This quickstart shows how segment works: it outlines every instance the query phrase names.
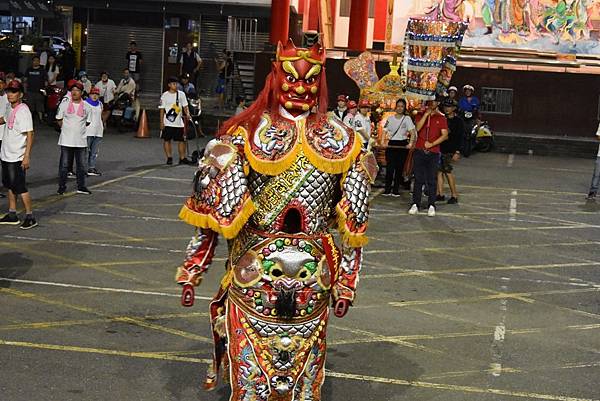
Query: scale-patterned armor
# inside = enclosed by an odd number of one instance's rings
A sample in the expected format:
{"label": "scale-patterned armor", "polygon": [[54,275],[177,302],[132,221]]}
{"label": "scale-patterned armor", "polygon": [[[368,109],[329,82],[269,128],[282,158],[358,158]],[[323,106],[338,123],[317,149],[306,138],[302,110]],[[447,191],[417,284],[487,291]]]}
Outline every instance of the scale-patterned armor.
{"label": "scale-patterned armor", "polygon": [[[305,112],[304,103],[299,104],[300,112],[291,113],[294,107],[287,96],[278,108],[263,109],[256,124],[243,122],[230,128],[227,133],[209,143],[194,180],[194,192],[181,210],[180,217],[198,229],[187,249],[185,262],[178,270],[176,281],[184,286],[184,305],[193,303],[193,287],[201,282],[202,275],[209,267],[219,233],[228,240],[229,256],[221,287],[210,306],[215,348],[214,363],[209,372],[205,387],[214,389],[220,365],[225,364],[231,374],[232,400],[266,400],[273,401],[320,400],[320,386],[324,380],[325,338],[330,303],[334,302],[336,315],[342,316],[354,300],[366,237],[370,185],[378,172],[374,156],[361,149],[361,142],[354,132],[331,114]],[[278,62],[296,62],[282,67],[289,76],[281,87],[290,90],[295,73],[312,94],[310,74],[321,74],[322,54],[294,48],[287,52],[280,48]],[[342,238],[341,247],[336,245],[329,231],[331,227],[338,228]],[[295,86],[295,93],[307,91]]]}

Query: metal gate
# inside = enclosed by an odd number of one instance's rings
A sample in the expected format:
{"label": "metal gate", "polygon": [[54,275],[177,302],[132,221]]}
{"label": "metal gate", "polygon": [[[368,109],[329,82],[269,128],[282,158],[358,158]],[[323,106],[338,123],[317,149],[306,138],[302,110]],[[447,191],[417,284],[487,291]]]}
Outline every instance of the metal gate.
{"label": "metal gate", "polygon": [[157,105],[162,90],[163,58],[164,39],[162,27],[142,28],[142,27],[90,24],[88,28],[86,59],[87,72],[93,83],[98,82],[101,71],[107,71],[117,85],[121,77],[122,71],[127,65],[125,57],[128,50],[128,46],[131,41],[136,41],[138,50],[142,53],[143,61],[141,80],[142,91],[141,96],[142,107],[153,107]]}

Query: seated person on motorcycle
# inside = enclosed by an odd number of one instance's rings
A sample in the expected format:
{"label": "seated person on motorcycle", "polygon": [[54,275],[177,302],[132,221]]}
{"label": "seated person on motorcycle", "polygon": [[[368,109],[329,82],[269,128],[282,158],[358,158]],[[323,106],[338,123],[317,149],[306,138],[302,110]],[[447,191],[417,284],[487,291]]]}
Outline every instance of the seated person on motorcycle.
{"label": "seated person on motorcycle", "polygon": [[117,87],[116,92],[116,96],[119,97],[123,93],[128,94],[133,100],[136,88],[136,83],[130,75],[129,71],[126,67],[123,71],[123,77],[120,81]]}
{"label": "seated person on motorcycle", "polygon": [[178,90],[179,90],[185,93],[188,99],[195,99],[197,96],[196,90],[194,84],[190,82],[190,75],[186,73],[180,76],[180,80],[177,85]]}
{"label": "seated person on motorcycle", "polygon": [[[464,96],[460,98],[458,106],[461,113],[467,118],[476,115],[480,107],[480,102],[477,96],[474,95],[475,88],[471,85],[468,84],[463,86],[463,92]],[[469,117],[468,113],[472,113]]]}

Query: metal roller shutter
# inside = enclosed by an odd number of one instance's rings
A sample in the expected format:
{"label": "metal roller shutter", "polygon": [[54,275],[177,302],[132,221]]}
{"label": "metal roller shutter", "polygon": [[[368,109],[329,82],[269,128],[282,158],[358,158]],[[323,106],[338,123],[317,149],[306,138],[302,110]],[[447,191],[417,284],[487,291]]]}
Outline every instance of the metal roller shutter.
{"label": "metal roller shutter", "polygon": [[227,47],[227,41],[228,23],[226,18],[218,16],[201,16],[201,23],[199,55],[203,58],[204,62],[203,68],[201,74],[201,79],[198,81],[199,89],[206,91],[209,95],[214,95],[216,86],[216,82],[218,74],[214,58],[217,57],[217,54]]}
{"label": "metal roller shutter", "polygon": [[136,41],[137,47],[143,56],[141,102],[143,107],[155,107],[162,91],[163,41],[163,27],[148,28],[125,26],[118,26],[95,24],[89,24],[88,31],[86,61],[88,75],[93,82],[97,82],[102,71],[107,71],[116,84],[121,79],[122,69],[126,67],[125,55],[128,50],[129,41]]}

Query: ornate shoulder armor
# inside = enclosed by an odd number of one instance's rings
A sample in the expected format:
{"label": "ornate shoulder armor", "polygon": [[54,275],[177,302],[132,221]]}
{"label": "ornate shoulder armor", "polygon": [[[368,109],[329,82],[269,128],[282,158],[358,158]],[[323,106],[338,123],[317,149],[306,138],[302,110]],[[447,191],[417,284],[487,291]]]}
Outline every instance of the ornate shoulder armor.
{"label": "ornate shoulder armor", "polygon": [[227,137],[213,140],[207,145],[204,157],[200,160],[198,170],[195,175],[193,183],[193,194],[188,199],[180,212],[179,217],[188,223],[197,227],[208,228],[223,235],[227,239],[234,238],[255,210],[248,188],[248,182],[245,171],[243,155],[238,149],[235,137]]}

